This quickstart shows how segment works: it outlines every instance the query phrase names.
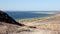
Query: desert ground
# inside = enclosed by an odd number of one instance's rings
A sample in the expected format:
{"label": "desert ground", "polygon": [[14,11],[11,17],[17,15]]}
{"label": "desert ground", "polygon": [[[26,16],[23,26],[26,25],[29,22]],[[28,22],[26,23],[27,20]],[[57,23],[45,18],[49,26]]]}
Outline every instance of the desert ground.
{"label": "desert ground", "polygon": [[[34,32],[29,32],[29,34],[60,34],[60,15],[58,14],[55,16],[48,17],[42,18],[36,18],[28,19],[24,20],[26,19],[20,20],[16,20],[20,23],[22,23],[28,26],[25,27],[31,26],[34,27],[37,27],[31,30]],[[27,32],[23,32],[26,33],[27,34]]]}

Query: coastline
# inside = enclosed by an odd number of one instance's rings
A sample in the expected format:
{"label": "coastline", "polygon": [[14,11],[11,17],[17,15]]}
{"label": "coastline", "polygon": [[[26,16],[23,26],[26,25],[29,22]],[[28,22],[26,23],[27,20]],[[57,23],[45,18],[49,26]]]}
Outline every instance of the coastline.
{"label": "coastline", "polygon": [[60,20],[59,22],[60,18],[60,15],[54,15],[56,16],[52,16],[43,18],[33,18],[29,19],[17,20],[17,22],[22,23],[28,26],[36,26],[37,28],[38,29],[43,30],[47,30],[56,31],[60,31],[59,27],[60,29]]}
{"label": "coastline", "polygon": [[60,12],[34,12],[32,13],[39,14],[60,14]]}
{"label": "coastline", "polygon": [[26,20],[35,19],[39,18],[37,19],[41,18],[45,18],[49,17],[60,16],[60,12],[33,12],[31,13],[40,14],[55,14],[55,15],[43,17],[31,18],[19,19],[16,20]]}
{"label": "coastline", "polygon": [[16,19],[16,21],[21,20],[27,20],[38,19],[42,19],[51,17],[60,16],[60,14],[56,14],[52,16],[43,17],[31,18],[20,19]]}
{"label": "coastline", "polygon": [[[54,16],[44,17],[44,18],[29,18],[29,19],[23,19],[22,21],[21,20],[17,20],[17,22],[13,19],[12,18],[9,18],[9,16],[6,16],[6,14],[1,13],[3,15],[0,18],[3,17],[3,19],[0,19],[1,21],[0,21],[0,25],[1,27],[0,27],[1,30],[0,33],[6,33],[6,34],[60,34],[60,15],[54,15]],[[23,26],[20,26],[21,24],[24,24]],[[5,15],[7,18],[4,17]],[[13,23],[13,24],[10,24],[10,23]],[[5,20],[7,20],[5,21]],[[17,23],[19,23],[17,24]],[[18,24],[20,24],[18,25]],[[4,19],[5,19],[5,20]],[[3,20],[4,20],[4,21]],[[15,23],[15,24],[14,23]],[[16,24],[16,25],[15,24]]]}
{"label": "coastline", "polygon": [[23,24],[28,23],[37,21],[41,21],[45,22],[42,20],[50,19],[55,17],[59,17],[60,15],[56,15],[47,17],[37,18],[30,18],[18,20],[15,20],[20,23],[25,23]]}

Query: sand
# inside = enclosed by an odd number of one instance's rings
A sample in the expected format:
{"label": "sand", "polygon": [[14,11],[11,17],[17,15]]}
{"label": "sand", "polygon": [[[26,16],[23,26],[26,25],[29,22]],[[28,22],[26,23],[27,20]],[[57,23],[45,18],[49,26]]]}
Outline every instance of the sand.
{"label": "sand", "polygon": [[[32,30],[34,31],[32,32],[23,32],[27,34],[27,33],[31,34],[35,33],[33,34],[60,34],[60,15],[55,16],[43,18],[38,18],[30,19],[24,20],[26,19],[22,20],[18,20],[18,22],[22,23],[28,26],[33,26],[37,28]],[[37,29],[37,30],[36,31],[36,29]]]}

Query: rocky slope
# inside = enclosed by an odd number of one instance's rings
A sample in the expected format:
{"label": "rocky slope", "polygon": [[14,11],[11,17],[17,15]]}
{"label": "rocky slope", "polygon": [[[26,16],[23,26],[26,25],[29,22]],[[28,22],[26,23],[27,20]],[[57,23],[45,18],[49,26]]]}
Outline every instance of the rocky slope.
{"label": "rocky slope", "polygon": [[25,31],[30,31],[30,28],[36,28],[32,26],[28,26],[21,23],[16,22],[15,20],[6,13],[0,10],[0,34],[18,34],[19,31],[19,33]]}
{"label": "rocky slope", "polygon": [[20,24],[17,22],[11,17],[6,13],[0,10],[0,22],[10,23],[11,24],[15,24],[21,26],[25,26],[22,24]]}
{"label": "rocky slope", "polygon": [[17,30],[18,27],[24,26],[25,25],[17,22],[11,17],[6,13],[0,10],[0,34],[6,34],[10,32],[12,32],[16,30]]}

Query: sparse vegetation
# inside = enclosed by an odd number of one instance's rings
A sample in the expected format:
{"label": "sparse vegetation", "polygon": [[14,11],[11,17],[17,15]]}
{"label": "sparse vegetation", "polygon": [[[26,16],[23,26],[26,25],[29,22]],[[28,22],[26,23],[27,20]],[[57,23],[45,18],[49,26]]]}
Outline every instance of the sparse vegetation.
{"label": "sparse vegetation", "polygon": [[[17,21],[27,25],[31,24],[29,25],[34,26],[35,26],[39,29],[52,30],[56,31],[60,31],[59,27],[60,29],[60,16],[52,16],[52,17],[40,18],[31,19],[27,20],[21,20]],[[21,21],[22,21],[23,22],[21,22]]]}

